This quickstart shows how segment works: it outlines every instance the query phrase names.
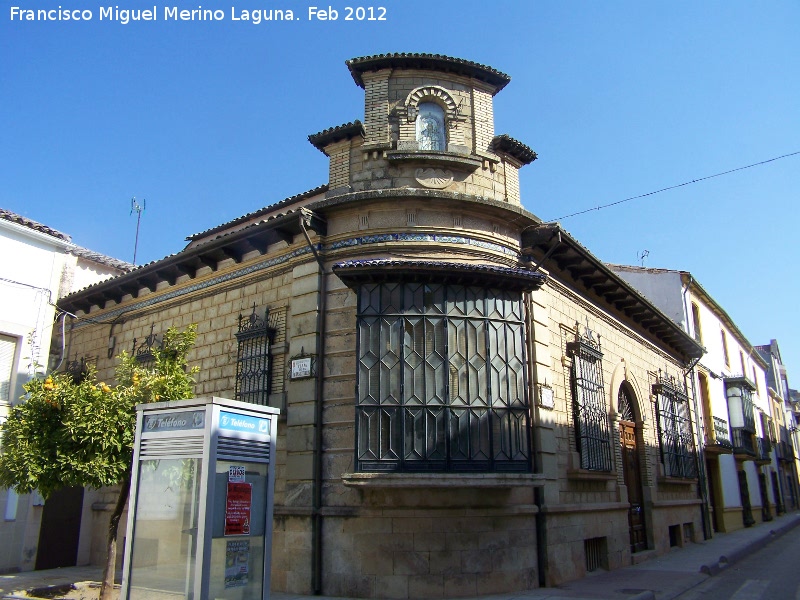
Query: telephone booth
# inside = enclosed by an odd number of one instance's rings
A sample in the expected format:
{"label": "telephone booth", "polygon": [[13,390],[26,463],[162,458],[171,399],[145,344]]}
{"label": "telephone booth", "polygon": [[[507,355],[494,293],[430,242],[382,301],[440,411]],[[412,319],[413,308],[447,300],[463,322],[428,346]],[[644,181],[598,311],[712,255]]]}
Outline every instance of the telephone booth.
{"label": "telephone booth", "polygon": [[278,409],[215,397],[137,405],[137,420],[121,598],[136,600],[188,599],[265,600],[269,598],[274,478]]}

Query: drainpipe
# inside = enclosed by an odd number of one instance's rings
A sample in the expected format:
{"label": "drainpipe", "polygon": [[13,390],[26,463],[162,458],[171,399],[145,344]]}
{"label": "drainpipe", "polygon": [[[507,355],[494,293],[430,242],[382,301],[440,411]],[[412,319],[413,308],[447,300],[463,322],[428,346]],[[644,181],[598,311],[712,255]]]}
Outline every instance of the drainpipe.
{"label": "drainpipe", "polygon": [[301,215],[299,221],[305,239],[319,266],[318,285],[319,295],[317,325],[317,346],[314,431],[313,448],[312,526],[312,582],[314,595],[322,595],[322,558],[323,554],[322,531],[322,427],[323,375],[325,328],[326,292],[325,267],[317,249],[311,240],[305,225],[305,216]]}
{"label": "drainpipe", "polygon": [[[536,528],[537,568],[539,587],[546,587],[547,559],[546,515],[543,510],[544,506],[544,487],[537,486],[533,488],[534,501],[537,511],[535,516]],[[525,303],[527,311],[527,325],[526,338],[528,354],[528,364],[530,365],[529,388],[528,392],[531,405],[531,421],[535,413],[536,391],[538,380],[538,371],[536,367],[536,360],[534,326],[532,306],[533,301],[532,292],[526,292],[525,297]],[[531,436],[535,439],[530,440],[532,451],[534,473],[542,473],[542,466],[538,450],[540,446],[537,436]],[[531,427],[531,432],[535,428]]]}
{"label": "drainpipe", "polygon": [[[708,493],[708,485],[705,466],[704,440],[701,436],[702,429],[700,425],[698,407],[695,368],[700,358],[690,363],[689,368],[684,373],[684,378],[688,377],[691,383],[695,420],[695,427],[698,442],[697,463],[699,483],[698,496],[701,500],[701,516],[704,540],[712,539],[713,535],[710,520]],[[687,297],[689,287],[694,280],[690,274],[688,281],[682,290],[684,313],[687,325],[687,333],[690,314]]]}

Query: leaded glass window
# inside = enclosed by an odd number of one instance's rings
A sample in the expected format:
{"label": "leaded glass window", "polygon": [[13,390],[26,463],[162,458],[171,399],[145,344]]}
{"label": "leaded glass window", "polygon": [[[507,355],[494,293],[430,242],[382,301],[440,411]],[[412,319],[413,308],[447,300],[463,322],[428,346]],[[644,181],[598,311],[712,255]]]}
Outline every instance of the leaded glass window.
{"label": "leaded glass window", "polygon": [[669,477],[692,478],[697,477],[697,469],[688,397],[678,386],[673,378],[660,376],[652,391],[656,398],[657,420],[661,454],[661,459],[664,466],[665,475]]}
{"label": "leaded glass window", "polygon": [[252,313],[248,316],[239,315],[238,329],[236,336],[238,344],[237,365],[235,387],[235,398],[250,403],[262,405],[267,405],[271,382],[271,367],[270,344],[274,335],[274,329],[268,326],[268,310],[265,310],[264,317],[258,315],[254,305]]}
{"label": "leaded glass window", "polygon": [[419,103],[418,110],[418,115],[416,121],[416,134],[419,150],[424,150],[443,151],[446,147],[445,124],[444,111],[438,104],[431,102]]}
{"label": "leaded glass window", "polygon": [[575,432],[576,448],[580,457],[580,467],[587,470],[612,471],[611,439],[607,408],[605,398],[602,362],[602,354],[599,341],[595,339],[588,327],[585,335],[579,336],[576,341],[567,344],[567,352],[572,358],[571,374],[573,421]]}
{"label": "leaded glass window", "polygon": [[357,469],[361,471],[530,471],[529,410],[526,389],[523,311],[520,293],[458,285],[400,282],[362,284],[358,290],[358,365],[356,421],[357,429]]}

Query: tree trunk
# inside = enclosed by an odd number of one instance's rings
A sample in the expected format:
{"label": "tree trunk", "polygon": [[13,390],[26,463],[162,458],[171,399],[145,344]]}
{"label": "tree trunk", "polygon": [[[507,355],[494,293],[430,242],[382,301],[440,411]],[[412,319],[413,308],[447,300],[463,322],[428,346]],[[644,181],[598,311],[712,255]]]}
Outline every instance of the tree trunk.
{"label": "tree trunk", "polygon": [[128,470],[120,484],[120,490],[116,505],[109,521],[107,543],[107,561],[104,570],[100,591],[100,600],[115,600],[114,591],[114,578],[116,569],[117,539],[119,522],[126,505],[129,496],[131,477],[131,471]]}

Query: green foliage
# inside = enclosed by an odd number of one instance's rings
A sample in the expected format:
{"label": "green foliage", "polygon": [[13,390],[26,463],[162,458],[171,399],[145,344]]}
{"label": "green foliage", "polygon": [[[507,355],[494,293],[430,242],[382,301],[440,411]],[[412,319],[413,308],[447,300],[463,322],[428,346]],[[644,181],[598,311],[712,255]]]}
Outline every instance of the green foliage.
{"label": "green foliage", "polygon": [[117,385],[113,387],[98,381],[93,368],[82,382],[74,383],[68,374],[58,373],[49,375],[46,379],[36,378],[25,384],[25,401],[15,406],[0,430],[0,486],[13,488],[22,494],[38,489],[45,498],[64,486],[99,487],[113,485],[124,480],[131,467],[136,404],[193,398],[193,375],[198,369],[187,369],[186,358],[196,339],[196,325],[191,325],[183,332],[171,327],[165,334],[163,348],[153,350],[154,360],[152,367],[143,367],[131,356],[123,351],[116,372]]}

